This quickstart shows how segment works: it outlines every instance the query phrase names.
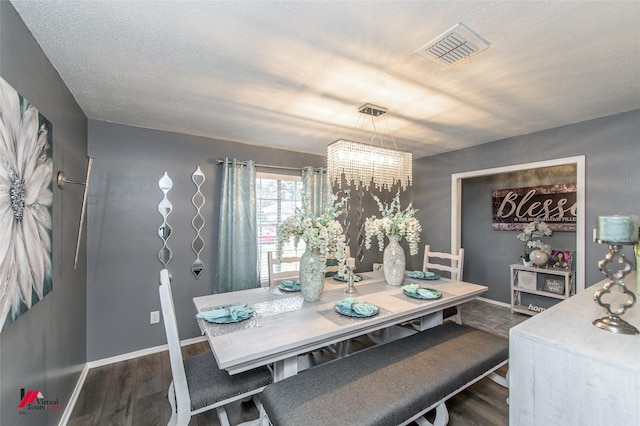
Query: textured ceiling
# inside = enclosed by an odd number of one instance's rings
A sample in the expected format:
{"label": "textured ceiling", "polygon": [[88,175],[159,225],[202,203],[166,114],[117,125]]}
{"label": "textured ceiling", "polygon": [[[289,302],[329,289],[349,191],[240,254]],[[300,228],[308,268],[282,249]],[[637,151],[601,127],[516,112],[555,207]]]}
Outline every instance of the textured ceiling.
{"label": "textured ceiling", "polygon": [[[207,1],[54,1],[10,0],[88,117],[94,119],[323,155],[328,144],[341,137],[370,143],[375,123],[385,145],[391,145],[390,134],[400,148],[421,157],[607,115],[640,108],[640,2],[603,1],[540,2],[500,1],[343,2]],[[490,48],[456,65],[447,68],[419,56],[413,52],[460,21],[490,43]],[[356,110],[364,102],[388,107],[388,113],[372,122]]]}

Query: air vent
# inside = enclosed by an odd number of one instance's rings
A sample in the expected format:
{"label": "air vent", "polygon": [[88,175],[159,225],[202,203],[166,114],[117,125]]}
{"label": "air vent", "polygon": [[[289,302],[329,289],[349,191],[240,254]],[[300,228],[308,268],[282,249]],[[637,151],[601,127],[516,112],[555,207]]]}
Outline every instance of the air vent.
{"label": "air vent", "polygon": [[429,59],[446,66],[452,65],[463,59],[470,57],[488,48],[490,45],[462,23],[458,24],[418,49],[416,53],[421,56]]}

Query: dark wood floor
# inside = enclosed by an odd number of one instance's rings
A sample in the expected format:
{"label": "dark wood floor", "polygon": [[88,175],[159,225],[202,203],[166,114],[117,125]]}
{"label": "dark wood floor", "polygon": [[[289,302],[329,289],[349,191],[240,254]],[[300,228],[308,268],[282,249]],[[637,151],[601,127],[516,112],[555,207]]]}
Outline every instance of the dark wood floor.
{"label": "dark wood floor", "polygon": [[[129,426],[166,425],[170,416],[170,408],[167,397],[167,392],[171,379],[171,373],[168,352],[158,353],[105,366],[91,369],[88,374],[68,424],[74,426],[108,425]],[[449,425],[454,426],[480,425],[485,426],[499,426],[508,424],[508,406],[505,402],[509,391],[489,379],[484,379],[447,401],[450,417]],[[496,324],[501,321],[520,322],[523,318],[514,317],[501,309],[496,314],[495,309],[479,304],[471,306],[465,321],[465,312],[463,308],[463,322],[473,326],[473,315],[481,311],[483,315],[479,315],[486,326],[487,318],[505,318],[500,320],[495,319]],[[238,403],[228,408],[229,417],[232,424],[259,417],[254,404],[250,402]],[[189,425],[198,426],[215,426],[219,425],[215,410],[193,417]],[[183,348],[183,356],[187,357],[210,349],[206,341]],[[489,326],[481,327],[499,334],[506,334],[499,330],[491,330],[493,323]],[[507,368],[502,368],[499,372],[504,377]]]}

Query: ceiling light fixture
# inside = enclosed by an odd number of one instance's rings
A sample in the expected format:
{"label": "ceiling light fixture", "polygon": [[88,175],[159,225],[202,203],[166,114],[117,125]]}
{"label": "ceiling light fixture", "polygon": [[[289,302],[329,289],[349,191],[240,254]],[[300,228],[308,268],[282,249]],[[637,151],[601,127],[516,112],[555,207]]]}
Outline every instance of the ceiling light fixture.
{"label": "ceiling light fixture", "polygon": [[[391,137],[395,149],[384,148],[381,135],[380,138],[381,146],[376,146],[343,139],[337,140],[329,145],[327,151],[327,167],[330,180],[342,187],[342,175],[344,174],[347,184],[362,187],[368,190],[372,181],[376,188],[383,189],[391,189],[395,184],[399,184],[403,190],[412,183],[412,153],[397,150],[395,140]],[[377,134],[375,119],[386,113],[387,109],[370,104],[364,104],[357,111],[371,116],[375,134],[372,138],[372,142]]]}

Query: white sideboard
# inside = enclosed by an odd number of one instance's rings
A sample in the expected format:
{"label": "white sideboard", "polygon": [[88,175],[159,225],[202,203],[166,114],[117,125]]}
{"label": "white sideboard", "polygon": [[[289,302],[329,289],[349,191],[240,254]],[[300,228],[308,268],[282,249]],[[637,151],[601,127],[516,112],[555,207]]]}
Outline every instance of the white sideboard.
{"label": "white sideboard", "polygon": [[[622,335],[599,329],[592,325],[592,321],[607,314],[593,299],[594,293],[608,280],[604,280],[510,329],[509,392],[509,424],[515,426],[540,425],[584,426],[597,425],[635,426],[640,424],[640,335]],[[637,304],[620,317],[640,330],[640,299]],[[635,270],[623,282],[632,291],[636,290]]]}

